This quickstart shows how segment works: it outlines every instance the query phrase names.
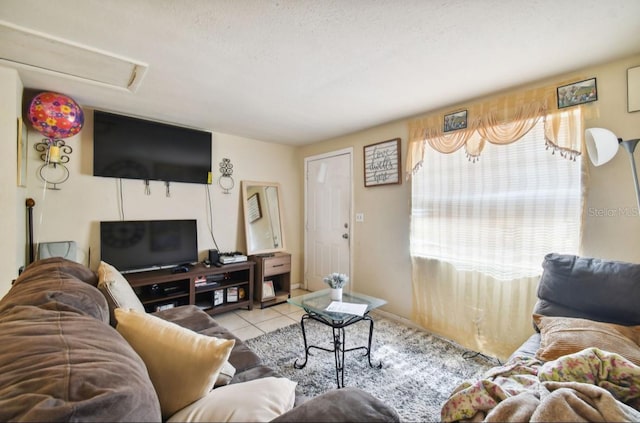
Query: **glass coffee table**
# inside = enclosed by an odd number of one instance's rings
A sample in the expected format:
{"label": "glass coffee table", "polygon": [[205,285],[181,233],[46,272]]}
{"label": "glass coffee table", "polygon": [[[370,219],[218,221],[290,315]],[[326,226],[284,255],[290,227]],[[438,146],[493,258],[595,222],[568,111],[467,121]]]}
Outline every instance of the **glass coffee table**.
{"label": "glass coffee table", "polygon": [[[288,299],[288,303],[302,308],[306,312],[301,319],[301,327],[304,343],[305,357],[303,363],[298,363],[298,358],[294,363],[295,369],[301,369],[306,366],[309,355],[309,351],[313,348],[334,353],[335,361],[336,380],[338,388],[344,387],[344,355],[346,351],[364,350],[370,367],[374,367],[371,361],[371,348],[374,324],[369,312],[386,304],[385,300],[357,293],[343,293],[341,304],[337,305],[347,306],[358,303],[363,311],[362,315],[354,314],[338,311],[330,311],[326,309],[335,301],[330,298],[330,289],[326,289]],[[304,322],[309,319],[315,320],[332,328],[333,336],[333,349],[312,345],[308,345]],[[369,328],[368,345],[353,348],[345,349],[345,328],[361,321],[369,321]],[[376,367],[382,368],[381,362]]]}

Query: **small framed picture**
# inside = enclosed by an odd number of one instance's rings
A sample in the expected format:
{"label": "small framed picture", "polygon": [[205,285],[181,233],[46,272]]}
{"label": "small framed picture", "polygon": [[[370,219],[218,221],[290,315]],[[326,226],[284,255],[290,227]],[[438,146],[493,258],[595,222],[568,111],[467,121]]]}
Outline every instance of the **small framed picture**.
{"label": "small framed picture", "polygon": [[262,296],[262,300],[270,299],[275,297],[275,292],[273,284],[273,281],[269,280],[263,282]]}
{"label": "small framed picture", "polygon": [[597,91],[596,78],[589,79],[562,86],[557,88],[557,101],[558,109],[574,106],[595,101],[597,100]]}
{"label": "small framed picture", "polygon": [[213,306],[217,306],[223,304],[224,302],[224,291],[223,289],[219,289],[214,291],[213,298]]}
{"label": "small framed picture", "polygon": [[260,201],[258,193],[255,193],[249,197],[247,201],[248,207],[248,218],[250,224],[262,217]]}
{"label": "small framed picture", "polygon": [[467,128],[467,110],[463,110],[461,111],[455,112],[444,116],[444,123],[443,132],[449,132],[453,131]]}
{"label": "small framed picture", "polygon": [[227,302],[238,302],[238,288],[236,287],[228,287],[226,291]]}

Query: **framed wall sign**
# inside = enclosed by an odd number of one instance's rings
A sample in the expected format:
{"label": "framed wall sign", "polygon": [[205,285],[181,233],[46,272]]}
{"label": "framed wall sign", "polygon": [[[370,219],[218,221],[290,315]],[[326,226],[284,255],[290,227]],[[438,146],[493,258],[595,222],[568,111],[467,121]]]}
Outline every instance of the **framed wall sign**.
{"label": "framed wall sign", "polygon": [[401,163],[400,154],[401,156],[401,138],[393,139],[365,146],[363,151],[364,163],[364,186],[367,187],[401,183],[401,171],[400,167]]}

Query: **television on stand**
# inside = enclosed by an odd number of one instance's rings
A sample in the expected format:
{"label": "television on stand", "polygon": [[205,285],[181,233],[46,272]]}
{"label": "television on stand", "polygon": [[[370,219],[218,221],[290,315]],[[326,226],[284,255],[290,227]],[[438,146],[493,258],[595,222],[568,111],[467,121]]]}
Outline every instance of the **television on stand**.
{"label": "television on stand", "polygon": [[183,219],[181,220],[148,220],[104,221],[100,222],[100,251],[101,260],[113,266],[122,273],[128,273],[171,268],[198,262],[197,231],[197,221],[193,219]]}

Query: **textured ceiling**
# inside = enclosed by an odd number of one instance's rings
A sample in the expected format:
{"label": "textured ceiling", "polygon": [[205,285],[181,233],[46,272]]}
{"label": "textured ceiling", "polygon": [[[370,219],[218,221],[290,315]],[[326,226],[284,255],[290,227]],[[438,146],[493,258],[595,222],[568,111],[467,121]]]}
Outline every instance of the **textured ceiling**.
{"label": "textured ceiling", "polygon": [[630,55],[640,52],[640,0],[627,0],[273,0],[1,0],[0,20],[149,65],[147,72],[135,92],[110,88],[19,67],[19,72],[26,88],[58,91],[73,97],[80,105],[283,144],[303,144],[323,140],[450,105],[493,92]]}

